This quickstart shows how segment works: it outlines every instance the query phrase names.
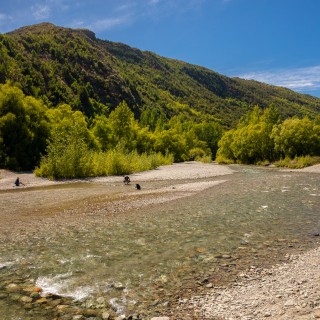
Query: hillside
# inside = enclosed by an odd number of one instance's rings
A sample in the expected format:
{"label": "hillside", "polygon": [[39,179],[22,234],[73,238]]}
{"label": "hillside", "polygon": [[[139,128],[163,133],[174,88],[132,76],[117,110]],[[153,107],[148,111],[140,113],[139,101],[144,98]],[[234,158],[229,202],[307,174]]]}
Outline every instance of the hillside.
{"label": "hillside", "polygon": [[107,114],[117,106],[124,99],[138,118],[144,110],[153,109],[169,118],[175,114],[182,112],[197,117],[202,114],[208,114],[224,125],[231,126],[245,113],[256,104],[263,108],[273,104],[279,109],[283,117],[308,115],[313,118],[320,110],[320,99],[297,93],[287,89],[257,82],[227,77],[202,67],[163,57],[151,52],[138,50],[123,44],[97,39],[94,33],[88,30],[58,27],[48,22],[22,28],[0,36],[0,83],[4,83],[8,80],[21,87],[25,94],[43,99],[48,106],[54,107],[62,103],[68,103],[75,109],[80,110],[89,117],[95,114]]}

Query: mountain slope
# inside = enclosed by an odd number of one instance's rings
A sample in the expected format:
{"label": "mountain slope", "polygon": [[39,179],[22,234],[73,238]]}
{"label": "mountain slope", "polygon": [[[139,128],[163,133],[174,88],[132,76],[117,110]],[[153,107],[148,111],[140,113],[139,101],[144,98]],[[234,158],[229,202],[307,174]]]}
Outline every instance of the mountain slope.
{"label": "mountain slope", "polygon": [[89,117],[96,113],[106,113],[115,108],[121,101],[125,100],[138,118],[145,109],[157,109],[169,117],[182,111],[197,116],[207,113],[221,123],[230,126],[251,107],[257,104],[263,108],[275,103],[284,117],[295,115],[301,116],[306,115],[313,117],[320,111],[320,99],[297,93],[287,89],[268,85],[258,82],[226,77],[208,69],[183,62],[158,56],[151,52],[138,50],[123,44],[97,39],[94,33],[88,30],[57,27],[49,23],[24,27],[4,35],[0,35],[0,82],[11,81],[21,87],[26,94],[41,97],[48,105],[53,107],[61,103],[68,103],[75,109],[81,110]]}

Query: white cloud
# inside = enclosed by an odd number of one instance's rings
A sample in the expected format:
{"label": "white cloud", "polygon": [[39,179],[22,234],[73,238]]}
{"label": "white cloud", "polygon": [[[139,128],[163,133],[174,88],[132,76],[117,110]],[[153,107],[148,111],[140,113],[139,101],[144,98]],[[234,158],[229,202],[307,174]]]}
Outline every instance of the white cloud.
{"label": "white cloud", "polygon": [[279,86],[286,87],[293,90],[302,92],[316,90],[320,89],[320,66],[315,66],[311,67],[299,68],[294,69],[276,70],[270,71],[254,72],[238,75],[241,78],[252,80],[255,80],[266,83]]}
{"label": "white cloud", "polygon": [[128,24],[130,20],[128,16],[123,16],[121,17],[108,18],[104,19],[98,20],[91,24],[92,25],[87,26],[88,29],[93,30],[96,32],[99,32],[111,29],[117,26],[125,24]]}
{"label": "white cloud", "polygon": [[42,5],[38,4],[31,7],[32,16],[37,20],[41,20],[49,18],[51,9],[50,8],[48,5]]}
{"label": "white cloud", "polygon": [[39,20],[47,19],[53,15],[59,13],[68,11],[71,8],[69,4],[67,4],[65,0],[47,0],[42,2],[45,2],[43,3],[37,3],[30,7],[32,17],[33,15],[34,19]]}
{"label": "white cloud", "polygon": [[[140,20],[159,21],[164,17],[180,15],[199,8],[206,0],[146,0],[119,0],[116,5],[109,4],[107,17],[101,16],[105,10],[101,10],[100,19],[98,16],[94,22],[90,16],[86,18],[87,22],[82,26],[92,30],[97,33],[112,29],[121,26],[129,26]],[[52,1],[64,1],[62,0],[49,0]],[[86,20],[83,17],[82,20]]]}

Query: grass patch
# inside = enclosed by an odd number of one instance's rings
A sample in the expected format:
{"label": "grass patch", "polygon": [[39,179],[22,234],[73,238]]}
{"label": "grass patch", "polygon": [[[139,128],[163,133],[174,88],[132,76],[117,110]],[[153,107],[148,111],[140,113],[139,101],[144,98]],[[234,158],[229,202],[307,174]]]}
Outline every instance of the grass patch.
{"label": "grass patch", "polygon": [[297,156],[293,159],[286,157],[274,163],[275,166],[280,167],[285,167],[295,169],[299,169],[314,165],[320,163],[320,157],[310,156],[306,155],[308,156],[303,156],[297,157]]}
{"label": "grass patch", "polygon": [[173,163],[173,157],[171,154],[167,155],[163,155],[159,153],[144,154],[140,155],[136,152],[124,152],[118,149],[114,149],[107,152],[99,152],[87,151],[77,157],[66,152],[58,157],[51,154],[42,158],[40,165],[34,171],[36,176],[45,177],[54,180],[58,179],[79,178],[97,176],[122,175],[154,169],[162,165],[168,165]]}

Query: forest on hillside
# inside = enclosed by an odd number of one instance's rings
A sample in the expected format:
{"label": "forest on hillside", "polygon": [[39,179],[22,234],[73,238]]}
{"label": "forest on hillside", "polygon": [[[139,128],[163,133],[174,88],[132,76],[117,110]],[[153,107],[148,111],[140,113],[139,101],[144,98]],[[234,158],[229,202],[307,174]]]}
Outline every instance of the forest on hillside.
{"label": "forest on hillside", "polygon": [[24,27],[0,36],[0,84],[9,81],[20,88],[25,95],[40,99],[50,108],[66,103],[73,109],[81,111],[86,117],[91,118],[101,114],[107,116],[124,100],[133,112],[136,119],[141,119],[142,113],[146,110],[163,114],[168,119],[181,113],[194,114],[194,118],[200,116],[209,116],[225,127],[230,128],[236,125],[240,117],[257,105],[263,109],[272,104],[276,105],[283,118],[295,116],[315,118],[320,110],[320,99],[292,91],[288,89],[237,78],[230,78],[202,67],[163,57],[151,52],[139,50],[120,43],[97,39],[92,31],[58,27],[48,23]]}
{"label": "forest on hillside", "polygon": [[15,170],[35,170],[37,175],[55,179],[107,175],[118,175],[151,169],[161,165],[180,161],[195,160],[209,162],[215,159],[224,163],[236,163],[259,164],[273,162],[280,159],[311,156],[320,156],[320,116],[314,119],[293,117],[281,120],[278,109],[273,105],[263,110],[256,106],[242,117],[235,128],[227,130],[209,117],[199,116],[196,122],[194,117],[183,113],[168,119],[154,110],[147,110],[142,113],[139,121],[135,118],[134,114],[125,101],[121,102],[108,116],[100,115],[90,119],[81,112],[73,109],[67,104],[62,104],[55,108],[50,108],[41,100],[24,94],[21,89],[7,83],[0,86],[0,167]]}

